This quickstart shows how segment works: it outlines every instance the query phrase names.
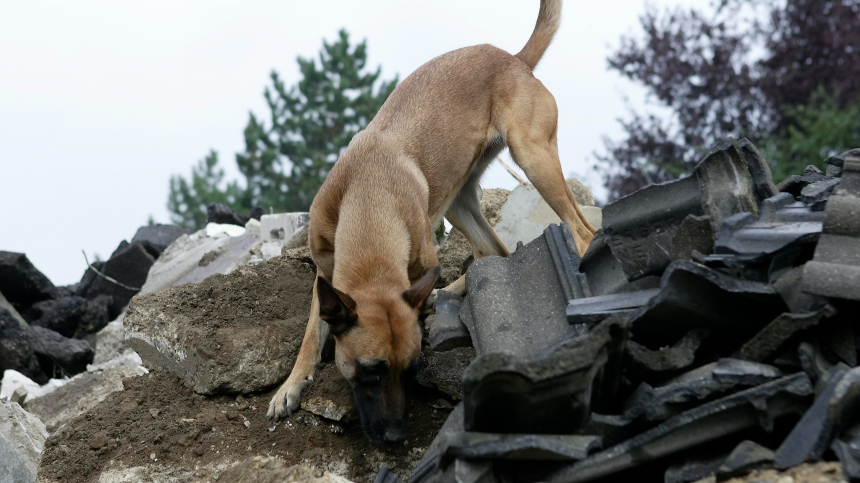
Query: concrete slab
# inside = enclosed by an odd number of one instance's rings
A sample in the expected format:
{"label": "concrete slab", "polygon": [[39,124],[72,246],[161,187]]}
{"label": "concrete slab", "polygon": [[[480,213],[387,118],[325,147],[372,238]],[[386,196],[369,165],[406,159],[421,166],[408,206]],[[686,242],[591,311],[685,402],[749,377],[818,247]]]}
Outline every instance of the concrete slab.
{"label": "concrete slab", "polygon": [[[513,252],[516,248],[518,241],[527,244],[543,234],[544,229],[551,224],[561,224],[561,220],[543,199],[532,184],[522,184],[512,191],[502,209],[500,220],[494,229],[496,233],[509,251]],[[592,206],[580,206],[586,218],[593,227],[600,228],[602,221],[602,209]]]}

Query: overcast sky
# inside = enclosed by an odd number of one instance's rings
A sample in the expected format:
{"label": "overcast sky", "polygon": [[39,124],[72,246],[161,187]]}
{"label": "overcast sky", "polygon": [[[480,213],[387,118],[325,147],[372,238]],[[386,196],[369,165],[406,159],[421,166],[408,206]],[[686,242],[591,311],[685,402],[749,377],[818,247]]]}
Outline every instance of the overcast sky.
{"label": "overcast sky", "polygon": [[[244,1],[149,1],[144,2],[0,0],[0,250],[24,252],[57,286],[77,282],[86,267],[80,250],[105,258],[151,216],[158,222],[170,222],[166,205],[170,175],[189,175],[191,167],[211,149],[218,150],[229,178],[237,175],[233,154],[243,148],[242,134],[250,110],[268,119],[262,93],[274,68],[289,85],[297,80],[296,56],[315,56],[323,38],[333,40],[339,28],[346,28],[355,40],[368,39],[369,65],[382,65],[383,78],[404,77],[431,58],[460,47],[487,42],[513,53],[521,50],[533,28],[539,4],[538,0],[392,0]],[[639,34],[637,19],[646,6],[642,0],[566,1],[560,31],[535,73],[556,97],[559,110],[559,148],[565,174],[579,176],[601,197],[600,179],[592,171],[593,152],[602,148],[602,135],[620,136],[617,118],[626,116],[625,95],[636,108],[644,103],[644,91],[606,69],[606,58],[625,33]],[[483,186],[513,188],[517,182],[500,168],[494,166],[483,180]],[[707,6],[707,0],[661,0],[655,4]]]}

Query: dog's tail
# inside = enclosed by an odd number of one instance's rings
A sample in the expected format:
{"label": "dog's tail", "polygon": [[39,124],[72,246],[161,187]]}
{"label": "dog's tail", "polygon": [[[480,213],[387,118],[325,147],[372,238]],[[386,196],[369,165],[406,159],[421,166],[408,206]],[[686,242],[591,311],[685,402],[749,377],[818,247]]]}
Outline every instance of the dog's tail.
{"label": "dog's tail", "polygon": [[562,4],[562,0],[541,0],[540,11],[537,20],[535,28],[530,38],[522,50],[515,56],[524,62],[533,70],[541,59],[545,51],[551,43],[560,23]]}

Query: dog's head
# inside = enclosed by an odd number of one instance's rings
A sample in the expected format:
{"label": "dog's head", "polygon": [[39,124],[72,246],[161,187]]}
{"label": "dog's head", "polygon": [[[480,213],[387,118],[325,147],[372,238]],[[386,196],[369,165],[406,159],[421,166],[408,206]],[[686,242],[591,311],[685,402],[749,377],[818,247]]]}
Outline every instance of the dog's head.
{"label": "dog's head", "polygon": [[438,265],[406,291],[369,297],[353,297],[336,289],[320,276],[317,282],[317,293],[320,306],[320,317],[328,324],[336,342],[335,357],[338,368],[351,385],[365,434],[375,443],[392,443],[405,441],[407,431],[406,392],[416,375],[421,351],[421,328],[418,321],[419,314],[440,276]]}

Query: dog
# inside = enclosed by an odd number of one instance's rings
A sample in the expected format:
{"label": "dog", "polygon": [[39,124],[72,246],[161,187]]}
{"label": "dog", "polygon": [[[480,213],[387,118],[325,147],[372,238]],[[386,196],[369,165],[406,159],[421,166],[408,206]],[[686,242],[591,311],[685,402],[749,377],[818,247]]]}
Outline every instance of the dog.
{"label": "dog", "polygon": [[[478,198],[479,178],[505,146],[547,203],[571,229],[578,252],[583,255],[595,232],[583,215],[564,178],[557,150],[557,107],[553,96],[532,73],[554,36],[560,21],[562,0],[541,0],[536,27],[524,48],[515,56],[487,44],[451,51],[422,65],[396,88],[367,127],[352,139],[318,192],[310,209],[309,248],[318,269],[308,326],[292,372],[270,402],[267,416],[276,420],[290,415],[299,405],[302,390],[311,382],[328,334],[334,336],[336,366],[351,385],[365,435],[376,443],[401,443],[407,435],[406,391],[417,373],[423,335],[419,319],[441,274],[434,244],[434,228],[441,224],[443,216],[469,240],[475,258],[510,255],[481,212]],[[465,294],[465,281],[463,277],[442,290]]]}

